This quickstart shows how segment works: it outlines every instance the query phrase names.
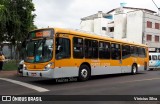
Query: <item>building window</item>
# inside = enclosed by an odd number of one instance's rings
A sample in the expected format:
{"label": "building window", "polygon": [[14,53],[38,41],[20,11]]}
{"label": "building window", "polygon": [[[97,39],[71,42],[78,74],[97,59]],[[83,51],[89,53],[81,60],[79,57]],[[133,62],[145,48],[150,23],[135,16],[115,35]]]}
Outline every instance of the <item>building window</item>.
{"label": "building window", "polygon": [[152,28],[152,22],[148,21],[147,22],[147,28]]}
{"label": "building window", "polygon": [[155,36],[155,42],[159,42],[159,36]]}
{"label": "building window", "polygon": [[114,32],[114,27],[109,27],[109,32]]}
{"label": "building window", "polygon": [[152,35],[147,35],[147,41],[152,41]]}
{"label": "building window", "polygon": [[155,29],[159,29],[159,23],[155,23]]}
{"label": "building window", "polygon": [[102,30],[106,31],[106,27],[102,27]]}

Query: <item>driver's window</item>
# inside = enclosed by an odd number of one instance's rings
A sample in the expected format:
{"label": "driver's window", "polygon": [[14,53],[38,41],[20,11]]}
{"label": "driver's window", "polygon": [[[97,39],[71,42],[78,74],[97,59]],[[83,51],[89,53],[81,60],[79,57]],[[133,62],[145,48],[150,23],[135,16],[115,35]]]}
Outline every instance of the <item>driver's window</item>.
{"label": "driver's window", "polygon": [[65,38],[56,38],[56,59],[58,59],[69,58],[70,56],[70,40]]}

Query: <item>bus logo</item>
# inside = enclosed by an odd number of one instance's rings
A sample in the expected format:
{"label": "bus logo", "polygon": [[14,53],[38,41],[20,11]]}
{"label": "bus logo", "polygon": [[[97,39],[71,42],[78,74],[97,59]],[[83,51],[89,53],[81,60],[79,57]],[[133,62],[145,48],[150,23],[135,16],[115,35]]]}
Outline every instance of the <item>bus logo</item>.
{"label": "bus logo", "polygon": [[11,101],[11,96],[2,96],[2,101]]}

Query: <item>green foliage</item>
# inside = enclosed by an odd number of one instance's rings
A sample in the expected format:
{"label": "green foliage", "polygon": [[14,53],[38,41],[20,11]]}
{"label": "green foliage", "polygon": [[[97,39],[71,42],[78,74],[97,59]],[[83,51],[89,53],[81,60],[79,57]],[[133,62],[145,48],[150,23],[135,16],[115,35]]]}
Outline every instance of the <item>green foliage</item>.
{"label": "green foliage", "polygon": [[16,70],[18,69],[18,64],[17,66],[16,61],[7,61],[9,62],[5,62],[3,66],[3,71]]}
{"label": "green foliage", "polygon": [[32,2],[32,0],[0,0],[0,33],[0,37],[3,37],[1,38],[0,39],[0,43],[4,41],[7,41],[12,43],[12,45],[16,45],[18,43],[22,42],[25,38],[30,30],[35,29],[32,27],[35,27],[33,21],[36,15],[32,13],[35,10],[34,5]]}

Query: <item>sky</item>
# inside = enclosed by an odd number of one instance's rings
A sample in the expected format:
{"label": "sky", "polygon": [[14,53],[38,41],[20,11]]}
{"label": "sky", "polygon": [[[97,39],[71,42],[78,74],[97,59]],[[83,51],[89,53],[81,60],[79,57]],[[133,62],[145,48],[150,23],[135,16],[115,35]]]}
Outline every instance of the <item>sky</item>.
{"label": "sky", "polygon": [[[126,5],[127,7],[144,8],[156,11],[157,12],[158,10],[152,1],[153,0],[33,0],[33,1],[35,8],[34,14],[36,14],[37,15],[34,21],[35,25],[39,28],[53,27],[68,28],[77,28],[77,30],[80,26],[81,18],[98,13],[98,11],[101,11],[105,13],[113,9],[120,7],[120,3],[126,3]],[[154,0],[154,1],[160,8],[160,4],[159,0]]]}

